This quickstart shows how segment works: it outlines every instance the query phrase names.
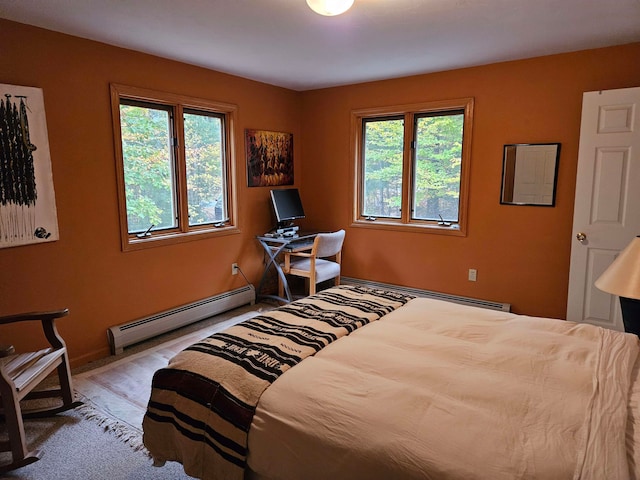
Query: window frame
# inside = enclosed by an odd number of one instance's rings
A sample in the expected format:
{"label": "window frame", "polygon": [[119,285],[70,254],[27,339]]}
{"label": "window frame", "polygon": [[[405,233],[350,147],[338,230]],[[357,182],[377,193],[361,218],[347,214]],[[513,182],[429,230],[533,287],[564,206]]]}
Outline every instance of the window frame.
{"label": "window frame", "polygon": [[[469,186],[470,182],[471,144],[473,124],[473,116],[474,98],[469,97],[457,99],[427,102],[395,106],[380,107],[352,110],[351,115],[351,138],[353,167],[351,171],[352,179],[352,227],[407,231],[459,236],[467,236]],[[413,219],[411,209],[413,202],[415,158],[415,118],[419,116],[438,114],[451,114],[451,112],[464,112],[460,177],[460,186],[458,222],[453,222],[449,225],[443,225],[437,221]],[[400,117],[404,117],[404,133],[401,217],[397,219],[387,217],[381,218],[368,217],[362,214],[364,186],[364,125],[367,120]]]}
{"label": "window frame", "polygon": [[[237,204],[235,182],[235,152],[233,139],[237,113],[237,105],[117,84],[111,84],[110,89],[115,151],[121,245],[123,252],[237,233]],[[141,237],[136,233],[129,233],[128,227],[122,134],[120,119],[120,106],[122,102],[145,104],[151,108],[165,108],[171,111],[170,122],[171,133],[174,139],[171,146],[175,179],[175,192],[176,208],[178,216],[177,227],[158,230],[149,235]],[[223,148],[224,180],[226,188],[227,221],[213,224],[197,225],[189,225],[186,158],[185,154],[183,114],[197,112],[210,113],[221,118],[223,123]]]}

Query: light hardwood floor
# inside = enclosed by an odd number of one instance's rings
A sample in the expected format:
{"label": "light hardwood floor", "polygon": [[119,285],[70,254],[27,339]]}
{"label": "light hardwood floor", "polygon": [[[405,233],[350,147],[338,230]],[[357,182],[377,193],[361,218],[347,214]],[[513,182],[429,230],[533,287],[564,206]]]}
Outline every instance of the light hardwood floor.
{"label": "light hardwood floor", "polygon": [[275,308],[273,304],[261,303],[254,305],[247,305],[191,325],[125,349],[124,353],[94,362],[72,372],[75,391],[92,407],[96,410],[95,416],[103,416],[102,420],[107,427],[115,423],[123,423],[141,433],[141,423],[151,392],[151,383],[153,375],[157,370],[166,366],[171,358],[184,349],[199,340],[265,311]]}

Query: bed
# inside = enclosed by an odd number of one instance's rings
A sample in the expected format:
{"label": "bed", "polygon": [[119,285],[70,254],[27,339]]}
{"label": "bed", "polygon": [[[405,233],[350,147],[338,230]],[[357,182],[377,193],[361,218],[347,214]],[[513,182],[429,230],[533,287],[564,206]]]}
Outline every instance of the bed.
{"label": "bed", "polygon": [[640,396],[637,337],[588,325],[501,312],[359,286],[339,286],[256,317],[190,346],[155,374],[148,408],[143,422],[144,443],[158,465],[166,461],[181,461],[186,473],[197,478],[217,480],[412,479],[464,480],[549,479],[638,479]]}

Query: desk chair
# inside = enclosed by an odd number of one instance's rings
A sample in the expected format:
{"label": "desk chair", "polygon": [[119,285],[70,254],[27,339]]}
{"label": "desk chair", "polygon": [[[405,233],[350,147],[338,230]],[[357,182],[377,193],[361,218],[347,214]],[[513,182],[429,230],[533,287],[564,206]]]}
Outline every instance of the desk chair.
{"label": "desk chair", "polygon": [[[0,451],[11,451],[12,460],[0,465],[0,474],[32,463],[40,459],[41,451],[31,451],[27,449],[23,422],[23,418],[33,418],[50,416],[81,405],[82,402],[74,401],[68,357],[65,343],[57,331],[55,324],[55,319],[68,315],[68,308],[61,311],[30,313],[0,317],[0,325],[25,321],[40,321],[45,335],[51,347],[34,352],[15,354],[13,346],[0,346],[0,399],[2,407],[1,416],[6,424],[8,440],[0,441]],[[28,399],[40,399],[59,396],[60,400],[57,405],[23,411],[20,401]],[[47,390],[33,390],[54,371],[58,373],[59,387]]]}
{"label": "desk chair", "polygon": [[[309,287],[309,295],[316,294],[316,284],[330,279],[335,278],[335,285],[340,285],[341,257],[341,251],[345,235],[344,229],[333,233],[321,233],[316,236],[310,252],[285,252],[282,267],[284,273],[290,275],[302,277],[308,279]],[[279,296],[283,297],[283,282],[279,277]],[[333,257],[333,260],[326,259]]]}

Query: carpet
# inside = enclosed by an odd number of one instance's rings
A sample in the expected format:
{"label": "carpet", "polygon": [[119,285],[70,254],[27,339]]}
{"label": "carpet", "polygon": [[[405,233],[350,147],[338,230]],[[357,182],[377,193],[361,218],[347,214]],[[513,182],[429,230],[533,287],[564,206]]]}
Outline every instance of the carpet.
{"label": "carpet", "polygon": [[[39,449],[44,453],[40,461],[0,476],[0,479],[26,480],[187,480],[192,478],[185,474],[180,463],[170,462],[160,468],[154,467],[142,442],[142,421],[151,390],[151,379],[156,370],[167,365],[170,358],[191,344],[216,332],[273,308],[269,303],[244,306],[125,349],[125,353],[88,364],[72,372],[74,389],[79,400],[86,402],[83,406],[46,419],[31,419],[24,422],[29,449]],[[10,459],[7,453],[0,453],[0,462]],[[0,438],[6,437],[3,423],[0,427]]]}
{"label": "carpet", "polygon": [[50,418],[25,421],[25,431],[30,448],[39,448],[43,453],[42,458],[35,463],[7,473],[0,476],[1,480],[191,480],[179,463],[169,462],[161,468],[154,467],[150,458],[142,452],[133,449],[96,423],[86,419],[81,412],[73,410]]}

